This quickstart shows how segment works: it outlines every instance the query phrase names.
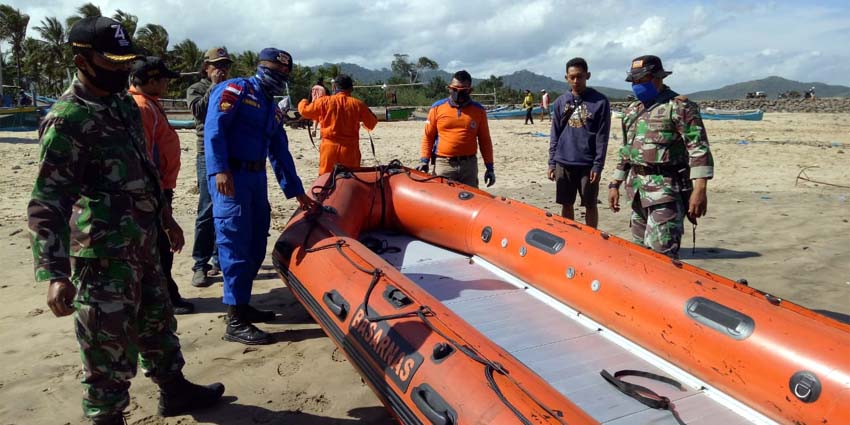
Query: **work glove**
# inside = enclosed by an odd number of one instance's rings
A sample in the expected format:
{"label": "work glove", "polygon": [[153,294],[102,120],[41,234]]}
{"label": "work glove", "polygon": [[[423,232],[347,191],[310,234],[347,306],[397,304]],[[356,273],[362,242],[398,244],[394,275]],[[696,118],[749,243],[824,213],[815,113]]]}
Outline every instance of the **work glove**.
{"label": "work glove", "polygon": [[428,173],[429,169],[429,164],[427,160],[428,159],[425,160],[420,162],[420,164],[417,168],[416,166],[416,170],[424,173]]}
{"label": "work glove", "polygon": [[486,186],[487,187],[491,187],[496,181],[496,177],[493,169],[491,165],[485,172],[484,175],[484,179]]}

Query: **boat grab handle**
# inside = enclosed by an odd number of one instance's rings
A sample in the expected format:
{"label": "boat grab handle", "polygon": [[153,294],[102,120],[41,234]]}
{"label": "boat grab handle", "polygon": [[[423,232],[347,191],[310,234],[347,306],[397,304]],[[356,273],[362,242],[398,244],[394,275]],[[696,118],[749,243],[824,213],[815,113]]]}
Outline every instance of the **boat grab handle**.
{"label": "boat grab handle", "polygon": [[535,247],[551,254],[556,254],[565,246],[565,239],[540,229],[531,229],[526,235],[525,239],[527,243]]}
{"label": "boat grab handle", "polygon": [[690,317],[697,322],[737,340],[743,340],[750,336],[754,331],[755,323],[753,319],[742,313],[720,304],[702,297],[693,297],[686,302],[685,309],[685,313]]}
{"label": "boat grab handle", "polygon": [[457,416],[455,412],[447,402],[431,387],[427,384],[421,384],[413,389],[411,396],[414,403],[421,412],[435,425],[452,425],[456,424]]}
{"label": "boat grab handle", "polygon": [[322,299],[324,303],[331,311],[335,316],[342,320],[344,320],[349,310],[349,303],[335,290],[324,293]]}

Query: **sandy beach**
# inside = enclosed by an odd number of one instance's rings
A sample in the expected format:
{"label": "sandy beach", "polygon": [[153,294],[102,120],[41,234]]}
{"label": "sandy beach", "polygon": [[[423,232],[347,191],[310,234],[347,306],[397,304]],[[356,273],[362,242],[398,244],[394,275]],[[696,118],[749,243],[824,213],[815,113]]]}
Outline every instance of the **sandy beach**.
{"label": "sandy beach", "polygon": [[[682,260],[733,279],[746,278],[751,286],[813,309],[850,315],[850,188],[850,114],[766,113],[763,122],[707,121],[706,125],[716,163],[715,178],[708,183],[709,213],[699,224],[694,251],[688,224],[682,250]],[[280,282],[268,259],[254,286],[254,303],[282,314],[276,322],[260,326],[274,334],[276,344],[252,347],[222,341],[224,309],[220,301],[221,284],[202,289],[191,287],[191,249],[196,205],[195,132],[180,130],[183,165],[176,190],[175,214],[187,238],[187,248],[176,256],[173,272],[184,296],[196,305],[198,313],[178,317],[178,330],[187,364],[184,373],[196,383],[219,381],[226,385],[225,403],[193,415],[164,420],[156,416],[157,387],[142,375],[133,380],[128,424],[388,424],[394,421],[349,363]],[[4,307],[0,315],[0,333],[4,338],[0,353],[0,424],[85,424],[81,411],[80,361],[71,317],[55,318],[46,305],[46,284],[34,282],[25,211],[38,166],[39,148],[36,132],[0,133],[0,292]],[[546,179],[549,121],[524,126],[522,120],[490,122],[494,143],[497,183],[489,191],[558,213],[553,184]],[[380,122],[373,134],[378,161],[385,163],[395,158],[412,167],[417,162],[423,122]],[[290,148],[306,187],[316,178],[318,158],[305,130],[289,130]],[[269,187],[273,219],[269,250],[297,204],[286,200],[272,178]],[[600,198],[600,228],[620,237],[628,237],[628,212],[611,213],[603,189]],[[603,184],[610,180],[621,138],[618,119],[614,120]],[[360,139],[364,165],[374,165],[365,131]],[[810,179],[843,187],[795,179],[803,168]]]}

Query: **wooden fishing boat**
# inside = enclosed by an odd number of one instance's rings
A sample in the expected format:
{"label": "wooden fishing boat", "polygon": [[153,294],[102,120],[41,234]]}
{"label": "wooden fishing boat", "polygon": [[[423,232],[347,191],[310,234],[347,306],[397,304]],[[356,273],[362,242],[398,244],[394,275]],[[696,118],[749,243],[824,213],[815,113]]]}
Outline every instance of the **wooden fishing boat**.
{"label": "wooden fishing boat", "polygon": [[168,121],[171,126],[176,129],[194,129],[195,125],[194,120],[190,119],[183,119],[185,120],[177,119],[169,119]]}
{"label": "wooden fishing boat", "polygon": [[316,180],[311,192],[324,206],[315,213],[296,212],[275,245],[273,259],[282,279],[401,423],[466,424],[594,424],[850,424],[850,326],[760,291],[519,202],[405,168],[396,162],[386,166],[348,170],[338,168]]}
{"label": "wooden fishing boat", "polygon": [[764,112],[760,109],[750,110],[724,110],[712,108],[706,108],[700,113],[703,120],[736,120],[759,121],[763,119]]}
{"label": "wooden fishing boat", "polygon": [[0,131],[32,131],[37,130],[40,120],[43,115],[41,110],[35,106],[22,106],[20,107],[0,107]]}
{"label": "wooden fishing boat", "polygon": [[378,119],[378,121],[404,121],[409,120],[415,111],[415,107],[384,106],[383,106],[379,107],[370,107],[370,109]]}
{"label": "wooden fishing boat", "polygon": [[[487,115],[488,119],[523,119],[526,115],[526,109],[502,109],[495,111],[488,111]],[[542,110],[541,106],[537,106],[532,109],[533,116],[539,116]],[[549,108],[549,113],[551,114],[553,106],[551,104]]]}

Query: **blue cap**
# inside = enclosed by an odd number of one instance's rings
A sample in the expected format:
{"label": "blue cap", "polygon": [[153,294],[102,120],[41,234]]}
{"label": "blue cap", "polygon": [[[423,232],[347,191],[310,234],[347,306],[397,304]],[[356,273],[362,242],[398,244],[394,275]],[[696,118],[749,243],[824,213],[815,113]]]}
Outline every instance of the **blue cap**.
{"label": "blue cap", "polygon": [[266,61],[277,62],[287,66],[292,70],[292,56],[288,52],[274,48],[265,48],[260,52],[259,57],[259,61]]}

